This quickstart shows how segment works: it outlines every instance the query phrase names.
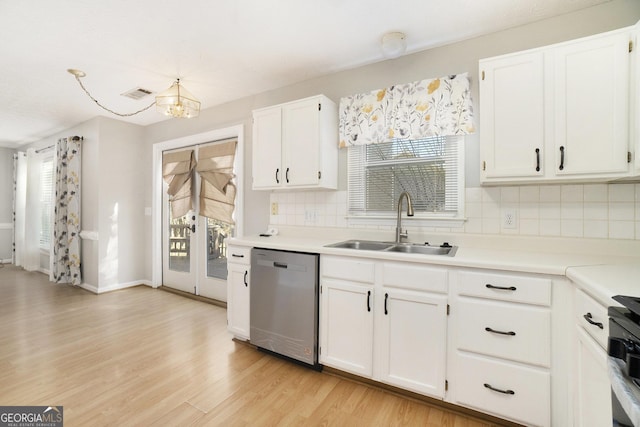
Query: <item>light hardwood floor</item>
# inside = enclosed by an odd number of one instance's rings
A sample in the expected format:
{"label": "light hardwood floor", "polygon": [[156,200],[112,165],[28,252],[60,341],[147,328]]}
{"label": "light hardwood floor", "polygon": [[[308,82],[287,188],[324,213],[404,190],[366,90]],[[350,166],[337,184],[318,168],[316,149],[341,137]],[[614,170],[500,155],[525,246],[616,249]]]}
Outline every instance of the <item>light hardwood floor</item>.
{"label": "light hardwood floor", "polygon": [[98,295],[67,285],[53,285],[41,273],[30,273],[6,265],[0,272],[0,405],[60,405],[64,407],[65,426],[244,426],[301,425],[370,426],[405,425],[477,427],[491,424],[333,375],[313,371],[258,351],[247,345],[234,342],[226,330],[226,311],[222,308],[144,286]]}

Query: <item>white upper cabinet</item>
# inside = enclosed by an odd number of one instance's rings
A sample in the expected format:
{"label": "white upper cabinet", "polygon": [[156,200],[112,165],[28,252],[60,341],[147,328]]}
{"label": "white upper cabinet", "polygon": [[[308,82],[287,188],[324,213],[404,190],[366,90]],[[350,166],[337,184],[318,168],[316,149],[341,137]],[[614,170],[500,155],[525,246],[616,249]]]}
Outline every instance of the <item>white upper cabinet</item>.
{"label": "white upper cabinet", "polygon": [[534,177],[543,175],[541,160],[544,153],[544,97],[543,52],[534,52],[515,55],[480,62],[480,109],[481,113],[480,120],[481,156],[484,160],[483,175],[487,178]]}
{"label": "white upper cabinet", "polygon": [[629,153],[633,151],[629,133],[631,127],[629,106],[632,81],[631,76],[632,55],[628,51],[633,35],[632,27],[533,50],[480,60],[479,64],[480,82],[480,117],[481,179],[483,183],[517,183],[585,181],[604,181],[631,176],[635,173],[629,165]]}
{"label": "white upper cabinet", "polygon": [[323,95],[308,98],[253,111],[253,189],[260,190],[287,189],[308,189],[312,188],[329,189],[337,189],[338,138],[337,107],[333,102]]}
{"label": "white upper cabinet", "polygon": [[554,99],[555,125],[555,175],[608,174],[619,174],[628,172],[627,154],[629,150],[629,97],[630,56],[629,49],[630,33],[624,32],[589,39],[568,44],[552,49],[555,83]]}

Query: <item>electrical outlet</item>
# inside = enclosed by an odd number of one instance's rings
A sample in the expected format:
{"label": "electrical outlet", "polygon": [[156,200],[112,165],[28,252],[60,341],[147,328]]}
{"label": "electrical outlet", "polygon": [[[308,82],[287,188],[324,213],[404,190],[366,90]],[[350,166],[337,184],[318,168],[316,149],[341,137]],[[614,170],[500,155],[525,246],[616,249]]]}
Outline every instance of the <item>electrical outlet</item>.
{"label": "electrical outlet", "polygon": [[278,213],[278,204],[277,202],[273,202],[272,204],[271,202],[271,215],[277,215]]}
{"label": "electrical outlet", "polygon": [[513,229],[517,228],[517,218],[516,211],[514,210],[505,210],[504,212],[503,210],[502,227],[505,229]]}

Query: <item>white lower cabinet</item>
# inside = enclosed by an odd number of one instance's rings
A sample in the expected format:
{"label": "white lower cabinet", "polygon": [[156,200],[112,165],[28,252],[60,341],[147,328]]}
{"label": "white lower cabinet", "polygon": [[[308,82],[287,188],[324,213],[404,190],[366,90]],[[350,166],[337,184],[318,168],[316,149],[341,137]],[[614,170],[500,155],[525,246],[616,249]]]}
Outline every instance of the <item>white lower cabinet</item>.
{"label": "white lower cabinet", "polygon": [[447,299],[446,295],[434,295],[421,292],[382,287],[383,308],[378,336],[380,340],[379,354],[380,370],[380,381],[416,392],[440,398],[444,397],[446,354],[446,319]]}
{"label": "white lower cabinet", "polygon": [[456,387],[456,398],[458,403],[480,411],[489,413],[527,425],[544,426],[550,425],[550,374],[548,370],[508,362],[502,359],[485,357],[472,353],[457,352],[456,357],[458,361],[456,368],[456,384],[451,383],[451,387]]}
{"label": "white lower cabinet", "polygon": [[450,402],[455,403],[526,425],[539,426],[551,426],[551,311],[550,307],[551,279],[536,276],[472,270],[457,270],[451,284],[451,315],[449,380]]}
{"label": "white lower cabinet", "polygon": [[[426,267],[408,263],[398,263],[326,256],[322,256],[321,261],[320,360],[322,364],[440,399],[444,398],[446,363],[446,311],[447,295],[434,293],[433,289],[446,291],[447,270],[442,268]],[[395,273],[405,271],[404,275]]]}
{"label": "white lower cabinet", "polygon": [[608,333],[608,324],[607,309],[580,290],[576,290],[574,301],[574,308],[576,321],[574,333],[575,357],[573,390],[575,425],[581,427],[595,427],[611,425],[612,416],[611,397],[611,385],[608,374],[606,346]]}
{"label": "white lower cabinet", "polygon": [[366,377],[371,377],[373,373],[373,315],[371,304],[373,285],[367,285],[337,281],[332,279],[324,279],[322,283],[320,317],[322,321],[320,335],[320,345],[321,349],[320,362],[329,366]]}
{"label": "white lower cabinet", "polygon": [[248,340],[250,336],[250,258],[251,248],[243,247],[229,246],[227,250],[228,256],[228,262],[227,293],[228,297],[227,308],[227,316],[228,330],[237,338],[244,340]]}

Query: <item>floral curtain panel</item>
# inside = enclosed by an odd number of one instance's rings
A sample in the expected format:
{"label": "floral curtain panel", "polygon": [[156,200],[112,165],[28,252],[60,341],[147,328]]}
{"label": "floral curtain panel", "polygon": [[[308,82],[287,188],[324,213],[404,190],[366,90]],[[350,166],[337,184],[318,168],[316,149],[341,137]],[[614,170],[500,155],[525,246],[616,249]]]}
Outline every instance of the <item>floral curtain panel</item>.
{"label": "floral curtain panel", "polygon": [[196,164],[194,150],[183,150],[183,151],[163,153],[163,179],[169,186],[167,192],[169,196],[172,218],[179,218],[187,214],[192,208],[192,175]]}
{"label": "floral curtain panel", "polygon": [[468,73],[424,80],[342,98],[340,102],[339,117],[340,147],[371,144],[390,141],[394,139],[417,139],[436,136],[462,135],[474,132],[473,119],[473,110]]}
{"label": "floral curtain panel", "polygon": [[75,136],[73,137],[59,139],[56,145],[56,156],[54,224],[53,229],[51,272],[51,280],[58,283],[70,283],[74,285],[81,285],[80,233],[81,223],[80,206],[81,148],[82,137]]}
{"label": "floral curtain panel", "polygon": [[198,162],[196,170],[201,177],[200,206],[200,215],[218,220],[228,224],[234,224],[233,216],[236,191],[236,186],[232,181],[235,176],[233,170],[237,141],[233,140],[228,142],[216,144],[199,148],[198,155]]}

